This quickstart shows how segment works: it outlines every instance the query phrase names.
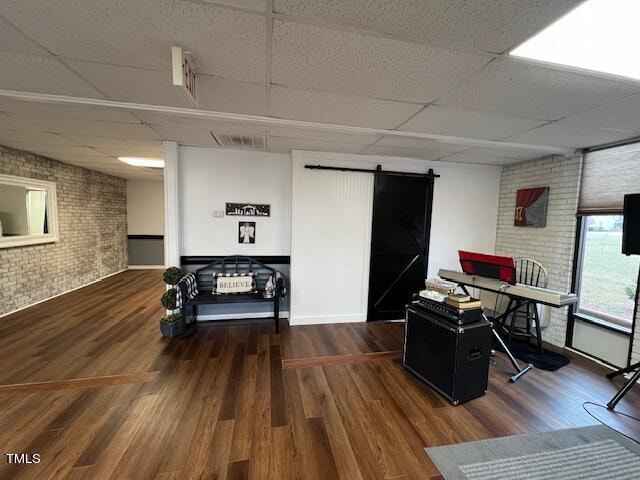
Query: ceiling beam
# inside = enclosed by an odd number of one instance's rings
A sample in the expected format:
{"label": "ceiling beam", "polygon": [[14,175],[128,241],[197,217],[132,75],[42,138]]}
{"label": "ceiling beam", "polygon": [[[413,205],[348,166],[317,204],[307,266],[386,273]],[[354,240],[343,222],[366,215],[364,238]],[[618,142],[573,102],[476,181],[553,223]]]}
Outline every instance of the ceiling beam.
{"label": "ceiling beam", "polygon": [[437,143],[489,148],[495,149],[537,152],[541,154],[557,154],[566,155],[575,153],[576,149],[537,145],[516,143],[432,134],[420,132],[416,132],[313,122],[278,118],[267,116],[253,115],[175,107],[100,99],[0,89],[0,96],[16,100],[40,103],[75,105],[80,105],[136,111],[154,112],[169,115],[211,120],[245,123],[259,125],[283,126],[304,129],[366,135],[371,136],[380,135],[433,141]]}

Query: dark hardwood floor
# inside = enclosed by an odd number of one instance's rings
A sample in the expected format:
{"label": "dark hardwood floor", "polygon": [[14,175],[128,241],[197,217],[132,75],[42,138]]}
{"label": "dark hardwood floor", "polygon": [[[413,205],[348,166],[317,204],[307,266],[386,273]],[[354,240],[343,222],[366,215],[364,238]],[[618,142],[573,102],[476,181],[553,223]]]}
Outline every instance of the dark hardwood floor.
{"label": "dark hardwood floor", "polygon": [[[38,453],[42,460],[36,465],[8,465],[4,454],[0,464],[0,478],[141,479],[339,478],[346,479],[440,478],[423,447],[530,432],[565,428],[596,423],[582,408],[583,401],[606,402],[618,386],[604,378],[606,369],[574,356],[570,365],[556,372],[532,371],[515,384],[509,384],[510,363],[500,354],[491,369],[489,392],[483,397],[455,408],[403,370],[398,360],[404,325],[396,323],[288,327],[285,322],[280,335],[275,335],[270,321],[202,324],[187,339],[167,340],[159,336],[158,320],[163,313],[158,300],[163,288],[159,271],[129,271],[88,287],[0,319],[0,453]],[[640,416],[640,395],[634,390],[620,405],[620,409]],[[621,421],[609,414],[610,422]]]}

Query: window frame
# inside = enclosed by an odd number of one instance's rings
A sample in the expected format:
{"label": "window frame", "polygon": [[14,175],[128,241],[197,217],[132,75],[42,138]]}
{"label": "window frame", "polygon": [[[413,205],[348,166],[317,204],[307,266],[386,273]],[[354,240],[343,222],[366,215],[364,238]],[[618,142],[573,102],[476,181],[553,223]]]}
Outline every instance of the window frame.
{"label": "window frame", "polygon": [[[630,326],[624,325],[619,322],[584,313],[580,311],[580,300],[569,308],[569,322],[565,345],[572,348],[573,331],[575,319],[597,326],[601,328],[623,334],[631,337],[635,326],[635,321],[637,314],[638,302],[638,298],[640,291],[640,272],[639,270],[636,286],[634,309],[632,316]],[[581,284],[584,249],[584,245],[587,231],[585,217],[604,215],[608,216],[615,215],[620,215],[620,213],[593,213],[591,214],[579,214],[577,217],[575,243],[572,278],[572,291],[579,293]]]}
{"label": "window frame", "polygon": [[44,189],[47,193],[46,198],[47,225],[48,233],[29,235],[24,235],[5,237],[0,237],[0,249],[11,248],[57,242],[59,241],[58,216],[57,207],[56,184],[57,183],[38,179],[0,174],[0,184],[5,185],[24,187],[32,187]]}

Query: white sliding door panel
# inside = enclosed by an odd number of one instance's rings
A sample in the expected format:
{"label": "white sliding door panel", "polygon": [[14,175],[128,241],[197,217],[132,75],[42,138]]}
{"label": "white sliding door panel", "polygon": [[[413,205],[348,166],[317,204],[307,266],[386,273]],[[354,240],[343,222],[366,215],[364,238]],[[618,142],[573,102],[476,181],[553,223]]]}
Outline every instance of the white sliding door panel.
{"label": "white sliding door panel", "polygon": [[291,291],[290,321],[291,325],[366,321],[370,254],[374,175],[366,173],[314,170],[303,168],[308,163],[324,163],[310,155],[293,152],[291,282],[294,287]]}

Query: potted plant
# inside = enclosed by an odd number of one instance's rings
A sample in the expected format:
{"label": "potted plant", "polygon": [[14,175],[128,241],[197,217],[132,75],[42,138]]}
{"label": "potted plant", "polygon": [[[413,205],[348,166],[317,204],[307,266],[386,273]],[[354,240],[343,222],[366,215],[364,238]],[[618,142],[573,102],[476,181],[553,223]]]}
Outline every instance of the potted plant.
{"label": "potted plant", "polygon": [[186,329],[185,323],[181,314],[180,313],[176,313],[167,315],[161,319],[160,324],[160,329],[163,336],[172,338],[173,337],[181,336],[185,333]]}
{"label": "potted plant", "polygon": [[161,305],[166,309],[167,313],[160,321],[160,329],[163,336],[170,337],[176,337],[184,334],[186,330],[186,323],[181,313],[176,311],[177,307],[176,299],[177,293],[175,286],[183,276],[183,272],[179,268],[171,267],[164,272],[163,277],[166,284],[172,286],[164,292],[160,300]]}

